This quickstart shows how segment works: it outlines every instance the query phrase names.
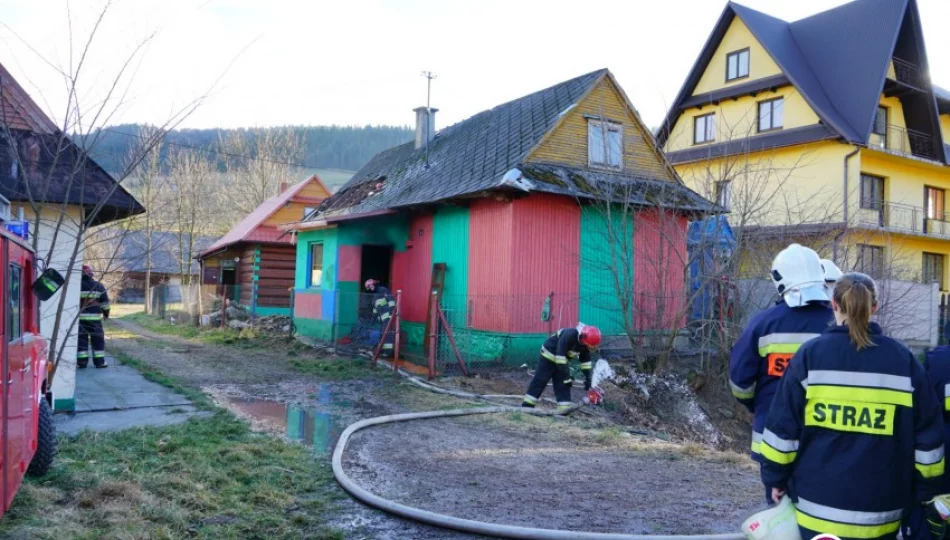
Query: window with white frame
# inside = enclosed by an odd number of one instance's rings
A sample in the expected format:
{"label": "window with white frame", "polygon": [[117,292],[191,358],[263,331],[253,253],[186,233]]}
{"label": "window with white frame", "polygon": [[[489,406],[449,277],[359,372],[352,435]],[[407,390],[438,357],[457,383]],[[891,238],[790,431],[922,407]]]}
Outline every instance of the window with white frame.
{"label": "window with white frame", "polygon": [[623,128],[621,124],[613,122],[596,120],[589,120],[588,125],[588,139],[589,165],[617,169],[622,169],[623,139]]}

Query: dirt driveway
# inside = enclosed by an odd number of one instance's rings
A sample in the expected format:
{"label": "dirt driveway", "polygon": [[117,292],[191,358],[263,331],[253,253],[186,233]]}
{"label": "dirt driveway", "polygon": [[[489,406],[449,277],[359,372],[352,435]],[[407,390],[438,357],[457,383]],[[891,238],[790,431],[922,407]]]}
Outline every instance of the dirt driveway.
{"label": "dirt driveway", "polygon": [[[351,442],[345,465],[350,475],[367,489],[400,502],[461,517],[523,526],[645,534],[683,534],[737,532],[740,521],[760,506],[761,490],[756,469],[746,457],[707,451],[699,445],[678,446],[631,435],[621,429],[577,420],[552,419],[515,414],[447,420],[430,420],[376,428],[357,434]],[[115,320],[122,331],[114,332],[109,347],[137,358],[185,384],[202,389],[262,430],[286,436],[295,413],[260,415],[249,403],[292,403],[335,427],[331,433],[355,420],[385,414],[462,406],[466,402],[430,393],[403,383],[389,373],[368,372],[363,376],[332,381],[300,373],[298,366],[311,352],[292,357],[279,348],[241,349],[225,345],[211,345],[147,331],[131,322]],[[346,531],[346,538],[403,539],[452,539],[473,538],[400,520],[357,504],[340,491],[340,504],[332,524]]]}

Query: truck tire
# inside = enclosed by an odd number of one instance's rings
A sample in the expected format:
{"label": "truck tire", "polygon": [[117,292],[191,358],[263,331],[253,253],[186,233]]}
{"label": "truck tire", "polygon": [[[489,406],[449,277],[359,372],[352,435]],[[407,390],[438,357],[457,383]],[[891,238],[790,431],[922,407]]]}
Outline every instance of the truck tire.
{"label": "truck tire", "polygon": [[37,438],[37,449],[33,458],[27,470],[27,474],[31,476],[43,476],[48,472],[52,465],[56,449],[56,438],[52,411],[48,402],[46,399],[40,399],[40,403]]}

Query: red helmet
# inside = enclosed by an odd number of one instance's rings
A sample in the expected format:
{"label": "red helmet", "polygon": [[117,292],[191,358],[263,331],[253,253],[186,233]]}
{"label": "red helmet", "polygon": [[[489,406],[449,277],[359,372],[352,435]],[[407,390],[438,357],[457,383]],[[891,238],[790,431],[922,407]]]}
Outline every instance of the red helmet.
{"label": "red helmet", "polygon": [[580,342],[589,348],[596,348],[600,346],[602,339],[601,331],[596,326],[584,326],[580,332]]}
{"label": "red helmet", "polygon": [[364,284],[364,288],[367,290],[374,290],[378,282],[377,280],[373,279],[367,279]]}

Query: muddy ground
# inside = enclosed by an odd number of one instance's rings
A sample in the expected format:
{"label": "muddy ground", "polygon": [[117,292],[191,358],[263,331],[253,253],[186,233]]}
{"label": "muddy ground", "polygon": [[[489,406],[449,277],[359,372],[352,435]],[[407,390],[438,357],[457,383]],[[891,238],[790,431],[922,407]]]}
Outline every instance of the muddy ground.
{"label": "muddy ground", "polygon": [[[741,521],[760,506],[761,490],[756,469],[745,455],[710,451],[711,444],[671,445],[653,437],[627,434],[631,426],[614,422],[619,408],[569,420],[540,418],[517,414],[447,420],[430,420],[373,428],[353,436],[345,464],[352,477],[368,490],[403,503],[464,518],[535,527],[634,533],[669,533],[736,532]],[[312,443],[317,452],[327,454],[342,429],[354,420],[393,413],[465,406],[475,404],[420,390],[383,371],[345,380],[329,381],[300,373],[281,347],[245,350],[225,345],[210,345],[149,332],[129,322],[118,320],[125,333],[115,332],[108,346],[142,360],[186,384],[205,390],[219,403],[252,422],[257,430]],[[367,508],[349,498],[340,490],[340,505],[332,525],[344,530],[348,539],[460,539],[472,537],[416,524]],[[521,394],[528,374],[516,375],[502,384],[472,378],[453,383],[473,392]],[[287,421],[295,407],[324,420],[317,423],[325,433],[293,434]],[[687,429],[673,439],[689,439]]]}

